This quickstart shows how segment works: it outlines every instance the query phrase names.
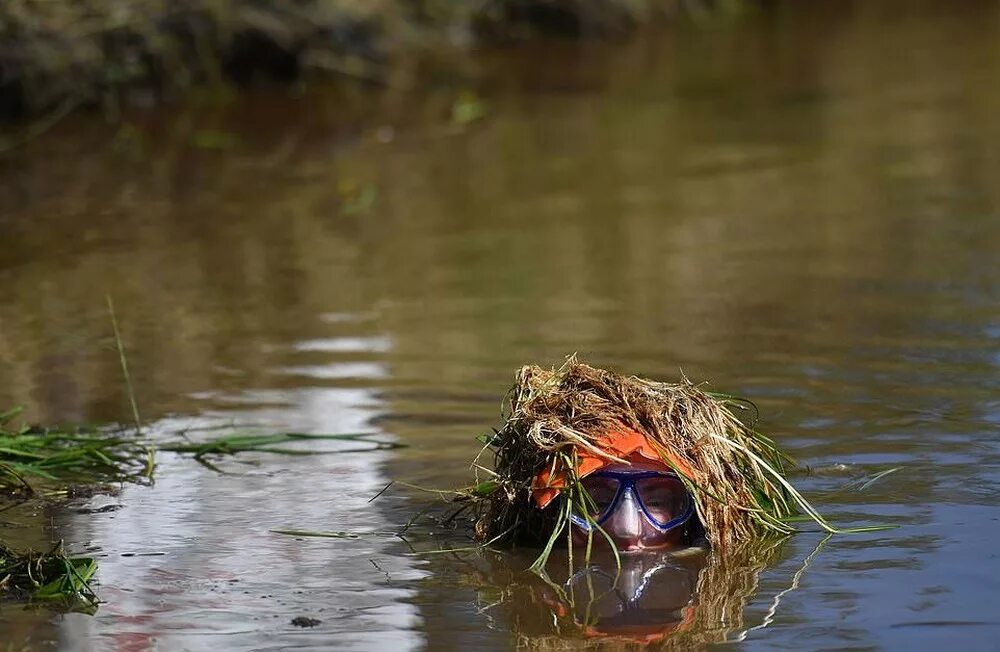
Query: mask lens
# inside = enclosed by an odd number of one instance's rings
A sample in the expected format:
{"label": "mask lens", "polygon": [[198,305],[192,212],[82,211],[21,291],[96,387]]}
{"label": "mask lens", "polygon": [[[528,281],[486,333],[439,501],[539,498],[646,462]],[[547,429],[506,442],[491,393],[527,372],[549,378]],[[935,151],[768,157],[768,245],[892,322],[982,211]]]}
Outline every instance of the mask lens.
{"label": "mask lens", "polygon": [[618,492],[619,482],[616,478],[590,476],[582,481],[583,487],[589,496],[589,500],[584,499],[587,504],[587,510],[590,516],[595,520],[606,513],[611,506]]}
{"label": "mask lens", "polygon": [[688,496],[687,491],[680,479],[669,477],[651,477],[636,481],[636,489],[650,517],[659,525],[663,525],[683,514],[688,504]]}

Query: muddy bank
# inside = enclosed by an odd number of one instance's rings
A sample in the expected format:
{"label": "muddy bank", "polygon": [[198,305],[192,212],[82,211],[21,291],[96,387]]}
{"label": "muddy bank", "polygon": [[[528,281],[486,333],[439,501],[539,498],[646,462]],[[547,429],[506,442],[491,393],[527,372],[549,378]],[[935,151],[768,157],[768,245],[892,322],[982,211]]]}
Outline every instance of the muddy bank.
{"label": "muddy bank", "polygon": [[672,14],[686,3],[676,0],[480,0],[471,3],[440,0],[308,0],[292,3],[269,0],[123,0],[86,0],[71,3],[12,0],[0,6],[0,119],[22,119],[83,105],[152,104],[191,87],[227,83],[245,86],[261,82],[291,83],[313,76],[336,77],[383,85],[422,53],[465,50],[480,44],[545,35],[556,35],[579,38],[623,34],[643,23]]}

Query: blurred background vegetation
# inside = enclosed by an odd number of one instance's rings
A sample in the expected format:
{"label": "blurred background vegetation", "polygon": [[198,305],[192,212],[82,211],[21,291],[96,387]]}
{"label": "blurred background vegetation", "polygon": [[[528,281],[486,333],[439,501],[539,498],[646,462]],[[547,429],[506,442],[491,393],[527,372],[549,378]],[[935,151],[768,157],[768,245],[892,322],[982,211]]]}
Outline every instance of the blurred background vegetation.
{"label": "blurred background vegetation", "polygon": [[148,105],[190,87],[232,82],[243,86],[263,82],[291,83],[319,75],[345,77],[377,84],[391,84],[393,75],[420,53],[466,50],[477,45],[529,38],[540,34],[576,37],[619,36],[647,23],[682,11],[693,12],[737,7],[737,0],[293,0],[80,0],[68,3],[46,0],[7,0],[0,5],[0,118],[9,120],[65,111],[84,104],[115,108],[123,101]]}

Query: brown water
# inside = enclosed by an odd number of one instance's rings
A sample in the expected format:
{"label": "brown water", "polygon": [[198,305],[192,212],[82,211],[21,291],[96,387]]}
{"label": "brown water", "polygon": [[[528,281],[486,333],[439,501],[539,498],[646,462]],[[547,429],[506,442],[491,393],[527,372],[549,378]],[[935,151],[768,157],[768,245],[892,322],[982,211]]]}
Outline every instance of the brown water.
{"label": "brown water", "polygon": [[[427,499],[402,487],[367,503],[391,478],[444,488],[465,482],[477,435],[497,423],[499,399],[520,363],[556,364],[573,351],[595,364],[666,379],[685,375],[755,399],[776,440],[817,472],[795,480],[829,517],[843,524],[896,523],[899,530],[829,539],[808,532],[722,568],[715,559],[641,560],[625,570],[654,606],[636,617],[677,646],[732,640],[749,649],[993,647],[999,633],[996,541],[1000,539],[1000,381],[1000,9],[993,3],[856,2],[776,9],[768,15],[677,27],[627,45],[546,45],[470,61],[465,72],[486,98],[487,118],[463,130],[446,119],[456,88],[381,96],[367,114],[347,110],[338,96],[271,97],[136,117],[125,130],[84,115],[0,162],[0,405],[23,403],[33,421],[126,421],[128,408],[110,337],[105,294],[115,299],[142,412],[155,432],[233,424],[266,429],[374,432],[408,449],[297,458],[250,456],[226,462],[223,476],[183,459],[161,456],[156,485],[63,508],[29,506],[3,514],[4,539],[39,546],[63,537],[71,550],[99,556],[101,607],[95,616],[0,608],[4,642],[39,649],[465,649],[571,645],[581,633],[552,625],[557,600],[521,573],[531,556],[417,555],[391,534]],[[380,533],[355,539],[298,539],[268,532],[281,527]],[[460,534],[421,529],[414,546],[466,545]],[[846,482],[902,467],[861,491]],[[289,624],[300,614],[322,621],[308,630]],[[107,503],[123,506],[105,514],[78,513]]]}

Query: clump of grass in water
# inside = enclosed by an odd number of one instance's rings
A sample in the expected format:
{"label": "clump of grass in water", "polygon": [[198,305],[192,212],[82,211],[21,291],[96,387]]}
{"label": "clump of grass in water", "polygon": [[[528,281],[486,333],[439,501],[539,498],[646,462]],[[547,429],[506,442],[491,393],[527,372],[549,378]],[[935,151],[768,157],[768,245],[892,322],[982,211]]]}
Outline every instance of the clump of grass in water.
{"label": "clump of grass in water", "polygon": [[152,475],[154,464],[154,449],[142,441],[130,436],[84,428],[53,429],[24,425],[15,428],[10,422],[21,412],[19,407],[0,413],[0,488],[10,491],[19,491],[33,496],[35,488],[29,479],[54,482],[131,482],[148,481]]}
{"label": "clump of grass in water", "polygon": [[370,434],[326,434],[280,433],[259,435],[238,433],[201,442],[181,441],[156,442],[152,440],[94,428],[41,428],[27,425],[15,427],[10,424],[21,410],[17,408],[0,413],[0,489],[35,496],[36,484],[63,487],[71,483],[127,482],[148,483],[153,479],[156,452],[169,452],[188,455],[212,468],[210,458],[249,452],[258,452],[287,455],[313,455],[319,451],[288,448],[288,444],[312,441],[349,441],[363,443],[363,448],[337,452],[358,452],[400,447],[400,444],[373,439]]}
{"label": "clump of grass in water", "polygon": [[17,599],[59,603],[68,610],[91,612],[97,607],[98,600],[89,583],[98,566],[94,559],[85,557],[70,558],[65,552],[61,542],[47,553],[28,552],[16,552],[0,542],[0,595]]}
{"label": "clump of grass in water", "polygon": [[[119,482],[151,483],[155,467],[155,454],[158,450],[188,455],[209,468],[219,470],[208,460],[212,457],[229,456],[251,451],[287,455],[312,455],[322,451],[288,448],[288,444],[327,440],[362,442],[365,448],[335,451],[341,453],[397,448],[403,445],[372,438],[371,434],[317,434],[295,433],[251,434],[238,433],[201,442],[187,440],[159,442],[143,437],[142,426],[113,303],[109,295],[107,300],[116,347],[136,428],[134,434],[90,427],[48,428],[27,425],[13,426],[13,420],[23,411],[17,407],[0,412],[0,489],[25,497],[33,497],[44,487],[44,495],[69,494],[77,484],[92,485],[110,481]],[[71,610],[94,611],[99,601],[88,583],[97,570],[97,562],[90,558],[69,558],[60,544],[47,553],[17,553],[0,541],[0,597],[37,600],[61,600]],[[350,533],[326,533],[326,536],[353,537]]]}
{"label": "clump of grass in water", "polygon": [[[149,483],[153,476],[156,450],[188,455],[212,469],[209,457],[228,456],[251,451],[289,455],[310,455],[318,451],[287,448],[286,444],[327,440],[364,442],[365,448],[354,451],[394,448],[402,445],[373,439],[367,434],[322,434],[282,433],[262,435],[234,434],[199,443],[187,441],[156,443],[150,440],[94,428],[53,429],[28,426],[12,427],[11,422],[21,411],[16,408],[0,413],[0,489],[28,498],[41,494],[49,496],[67,492],[73,483],[92,484],[111,481],[116,482]],[[93,611],[99,603],[89,583],[97,568],[97,562],[90,558],[71,558],[64,553],[61,544],[47,553],[15,552],[0,541],[0,596],[37,601],[60,601],[68,610]]]}

